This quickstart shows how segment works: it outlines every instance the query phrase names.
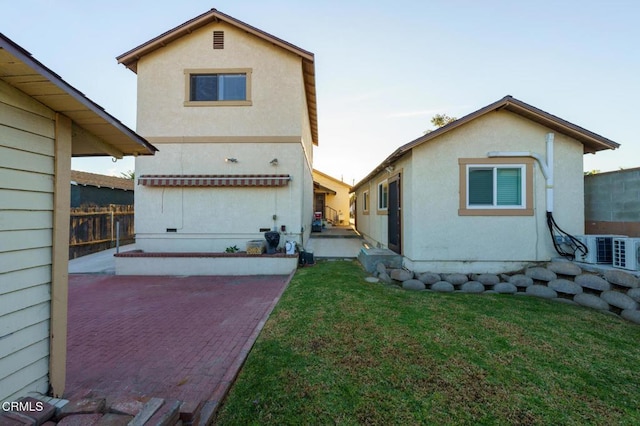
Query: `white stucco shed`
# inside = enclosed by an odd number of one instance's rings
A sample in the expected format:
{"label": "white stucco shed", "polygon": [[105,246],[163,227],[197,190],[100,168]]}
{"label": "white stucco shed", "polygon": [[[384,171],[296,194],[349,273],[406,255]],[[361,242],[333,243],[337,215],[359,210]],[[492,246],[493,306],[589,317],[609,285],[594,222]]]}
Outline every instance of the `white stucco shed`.
{"label": "white stucco shed", "polygon": [[558,224],[570,234],[584,234],[583,154],[619,147],[616,143],[507,95],[500,100],[421,137],[399,148],[364,179],[354,186],[357,202],[356,226],[358,231],[381,247],[387,247],[403,255],[405,266],[416,271],[455,272],[499,272],[519,269],[528,262],[545,261],[556,255],[547,224],[546,181],[539,162],[527,153],[539,154],[543,160],[547,158],[547,135],[553,135],[553,168],[555,175],[553,187],[553,215]]}

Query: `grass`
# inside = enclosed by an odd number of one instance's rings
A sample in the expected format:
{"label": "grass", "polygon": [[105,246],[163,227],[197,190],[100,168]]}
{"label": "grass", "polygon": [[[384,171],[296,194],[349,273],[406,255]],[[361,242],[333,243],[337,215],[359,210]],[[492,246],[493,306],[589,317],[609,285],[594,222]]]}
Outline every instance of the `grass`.
{"label": "grass", "polygon": [[408,292],[393,286],[367,283],[362,268],[355,262],[319,262],[316,266],[298,271],[266,324],[219,413],[217,424],[541,424],[603,424],[640,424],[640,327],[617,318],[587,309],[529,297],[494,295],[443,294],[428,292]]}

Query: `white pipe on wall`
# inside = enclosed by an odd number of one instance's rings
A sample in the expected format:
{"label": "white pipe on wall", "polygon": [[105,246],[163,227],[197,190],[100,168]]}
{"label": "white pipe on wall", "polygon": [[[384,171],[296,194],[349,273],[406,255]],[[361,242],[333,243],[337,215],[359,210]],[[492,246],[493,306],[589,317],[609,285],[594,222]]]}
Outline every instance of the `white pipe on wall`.
{"label": "white pipe on wall", "polygon": [[547,208],[547,212],[553,212],[554,204],[553,192],[554,180],[554,134],[549,132],[546,136],[546,153],[547,159],[546,163],[548,174],[546,177],[546,192]]}
{"label": "white pipe on wall", "polygon": [[530,157],[535,159],[540,164],[541,170],[546,181],[546,208],[547,212],[553,212],[553,190],[554,180],[553,165],[554,159],[553,155],[554,147],[554,134],[549,132],[546,136],[546,162],[540,154],[528,151],[492,151],[487,153],[487,157]]}

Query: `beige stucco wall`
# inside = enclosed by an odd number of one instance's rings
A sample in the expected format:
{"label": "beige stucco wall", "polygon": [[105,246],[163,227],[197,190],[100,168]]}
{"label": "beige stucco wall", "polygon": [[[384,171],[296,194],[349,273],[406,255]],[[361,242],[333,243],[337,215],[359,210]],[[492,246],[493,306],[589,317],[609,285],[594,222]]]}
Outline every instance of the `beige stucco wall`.
{"label": "beige stucco wall", "polygon": [[[138,246],[145,251],[223,251],[234,244],[243,251],[248,240],[265,238],[259,228],[287,228],[281,236],[281,246],[290,239],[301,243],[310,234],[313,190],[311,176],[313,145],[305,96],[301,57],[225,23],[212,23],[140,59],[138,63],[138,116],[137,131],[160,149],[154,158],[136,158],[136,175],[160,174],[288,174],[293,178],[287,186],[275,188],[165,188],[137,186],[135,195],[136,211],[136,237]],[[185,106],[187,84],[185,70],[251,69],[251,105],[233,106]],[[215,29],[224,31],[224,50],[212,49],[212,33]],[[225,158],[236,158],[238,163],[224,162]],[[277,167],[269,164],[274,157],[278,159]],[[168,234],[167,228],[175,228],[177,232]]]}
{"label": "beige stucco wall", "polygon": [[349,195],[350,187],[349,185],[336,179],[323,174],[322,172],[314,171],[313,176],[314,181],[325,187],[330,189],[336,192],[336,194],[326,194],[325,205],[334,209],[338,212],[339,218],[342,218],[342,225],[349,225],[349,217],[350,199]]}
{"label": "beige stucco wall", "polygon": [[[223,251],[234,244],[244,251],[247,240],[264,239],[260,228],[279,228],[286,225],[286,232],[281,235],[281,246],[287,240],[302,242],[301,228],[310,233],[312,187],[310,181],[310,175],[301,144],[291,143],[240,143],[184,144],[162,144],[155,157],[137,157],[136,162],[136,172],[138,176],[149,174],[288,174],[292,178],[287,186],[258,188],[211,187],[207,188],[168,188],[137,185],[135,193],[136,213],[135,221],[137,246],[146,251]],[[225,162],[225,158],[237,158],[237,163]],[[274,158],[278,158],[278,165],[274,166],[269,163]],[[167,232],[167,228],[175,228],[177,232]]]}
{"label": "beige stucco wall", "polygon": [[[409,190],[412,186],[412,170],[411,153],[408,153],[397,161],[394,165],[394,171],[389,171],[383,170],[372,178],[368,183],[360,187],[356,192],[356,213],[357,217],[356,222],[357,230],[369,241],[382,247],[387,247],[388,241],[388,219],[387,212],[382,210],[377,210],[378,202],[378,184],[386,180],[388,181],[398,174],[400,174],[402,187],[401,196],[401,211],[410,210],[412,205],[412,198],[407,196]],[[401,240],[406,241],[411,239],[411,225],[410,218],[406,219],[403,218]],[[370,207],[368,212],[363,211],[363,192],[368,191],[370,195]]]}
{"label": "beige stucco wall", "polygon": [[[303,136],[302,110],[306,112],[303,96],[302,61],[300,57],[225,23],[213,23],[171,43],[165,47],[143,57],[138,62],[137,132],[145,137],[170,136]],[[202,107],[185,107],[186,82],[185,69],[234,69],[239,68],[252,68],[251,81],[252,106]],[[225,34],[225,48],[220,50],[212,50],[212,34],[213,30],[223,30]]]}
{"label": "beige stucco wall", "polygon": [[[545,136],[550,130],[514,114],[502,111],[490,113],[444,134],[413,149],[410,178],[413,188],[407,186],[409,174],[405,175],[403,191],[404,207],[403,211],[404,233],[403,253],[407,264],[416,270],[486,272],[515,267],[521,262],[548,260],[556,255],[546,224],[545,181],[537,162],[534,166],[534,216],[458,216],[460,186],[458,158],[486,158],[488,151],[531,151],[546,155]],[[554,197],[555,201],[554,216],[561,227],[571,234],[582,234],[584,230],[584,199],[582,163],[583,149],[581,143],[555,132],[554,168],[555,174]],[[370,216],[370,224],[364,230],[367,235],[386,246],[386,238],[375,228],[383,228],[379,216]]]}

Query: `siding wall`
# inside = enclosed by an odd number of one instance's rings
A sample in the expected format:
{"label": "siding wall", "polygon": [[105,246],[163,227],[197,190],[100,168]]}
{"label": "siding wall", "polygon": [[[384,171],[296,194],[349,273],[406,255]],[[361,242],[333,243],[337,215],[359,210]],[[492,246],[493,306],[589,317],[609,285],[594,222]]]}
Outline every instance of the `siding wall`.
{"label": "siding wall", "polygon": [[54,171],[54,142],[55,132],[54,113],[29,97],[0,81],[0,401],[14,400],[30,391],[48,392],[49,338],[53,212]]}

